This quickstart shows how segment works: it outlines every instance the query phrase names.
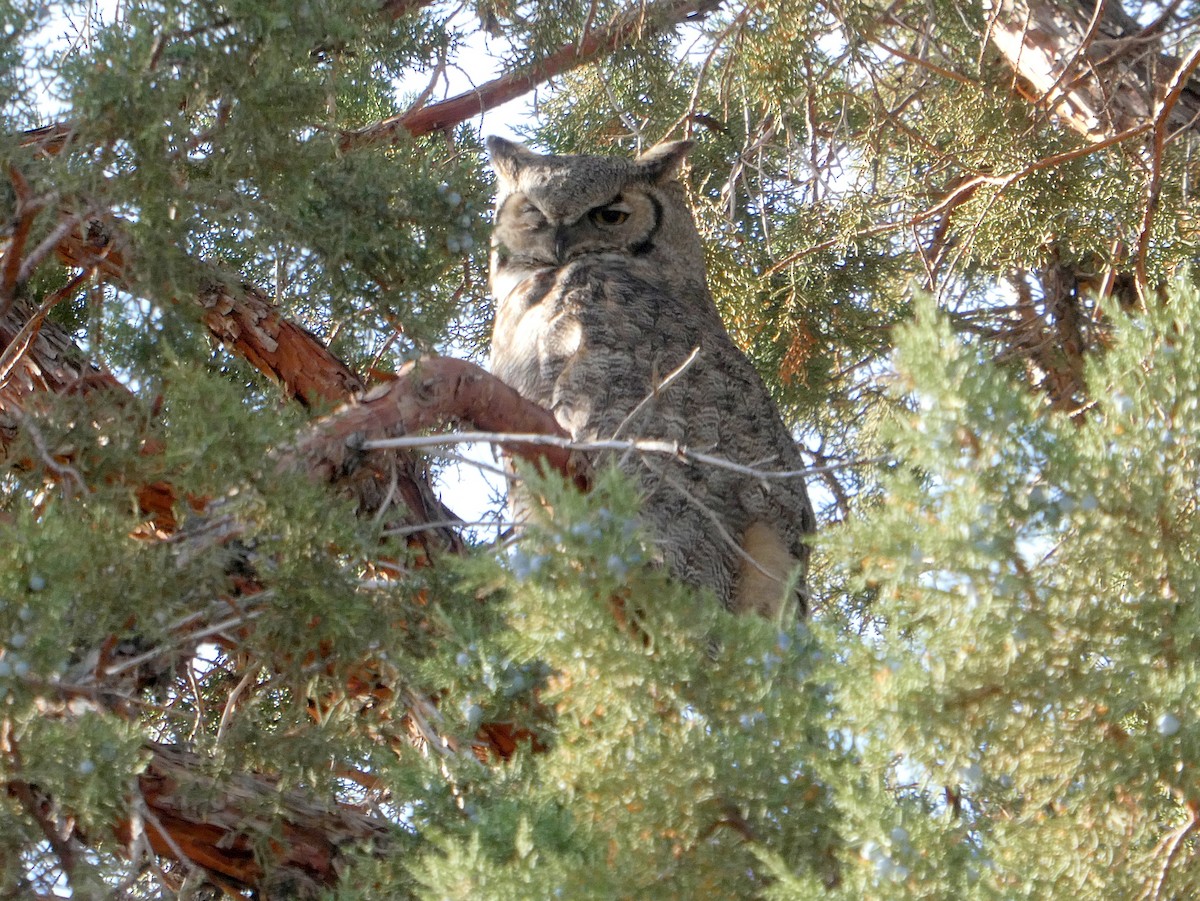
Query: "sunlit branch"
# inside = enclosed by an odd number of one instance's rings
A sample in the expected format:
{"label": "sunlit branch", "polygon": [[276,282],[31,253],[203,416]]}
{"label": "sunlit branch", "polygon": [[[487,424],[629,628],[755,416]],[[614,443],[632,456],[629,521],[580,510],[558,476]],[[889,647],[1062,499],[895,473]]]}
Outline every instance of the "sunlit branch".
{"label": "sunlit branch", "polygon": [[681,461],[713,466],[764,480],[793,479],[884,462],[885,458],[876,457],[793,470],[775,470],[741,464],[725,458],[691,449],[676,442],[648,439],[580,441],[551,435],[534,433],[474,432],[455,432],[425,436],[409,436],[364,441],[361,446],[365,450],[419,449],[458,444],[491,443],[507,446],[516,445],[535,445],[583,453],[606,452],[631,452],[671,457]]}

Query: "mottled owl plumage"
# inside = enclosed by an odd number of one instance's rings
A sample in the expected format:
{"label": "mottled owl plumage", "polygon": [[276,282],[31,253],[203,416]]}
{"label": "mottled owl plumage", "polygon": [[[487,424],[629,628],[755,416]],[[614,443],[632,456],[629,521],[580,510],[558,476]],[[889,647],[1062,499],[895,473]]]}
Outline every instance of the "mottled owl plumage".
{"label": "mottled owl plumage", "polygon": [[[516,143],[492,137],[487,144],[499,184],[492,244],[491,287],[497,306],[491,353],[492,372],[528,398],[551,410],[576,439],[655,438],[767,470],[802,469],[799,452],[755,369],[727,334],[706,284],[703,249],[676,172],[692,146],[687,141],[662,144],[636,158],[539,155]],[[622,465],[639,483],[647,529],[666,564],[685,582],[712,590],[726,607],[774,618],[797,602],[802,615],[807,606],[804,578],[814,517],[804,485],[799,478],[765,480],[713,466],[637,454],[624,456]],[[660,392],[655,389],[698,348],[697,357]],[[792,597],[785,597],[785,587],[794,576]]]}

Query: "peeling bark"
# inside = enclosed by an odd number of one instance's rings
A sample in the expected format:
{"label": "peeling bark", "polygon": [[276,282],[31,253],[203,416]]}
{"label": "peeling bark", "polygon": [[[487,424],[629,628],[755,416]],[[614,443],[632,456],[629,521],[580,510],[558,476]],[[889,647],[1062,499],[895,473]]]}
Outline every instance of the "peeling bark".
{"label": "peeling bark", "polygon": [[[987,36],[1020,80],[1019,85],[1028,99],[1051,110],[1069,126],[1092,141],[1101,140],[1152,120],[1181,64],[1177,58],[1162,52],[1160,36],[1144,30],[1113,0],[1001,0],[994,8]],[[1180,100],[1170,112],[1169,128],[1195,129],[1200,110],[1200,89],[1187,85]]]}
{"label": "peeling bark", "polygon": [[[51,322],[46,322],[30,336],[28,345],[23,352],[13,353],[10,363],[0,374],[0,422],[6,412],[22,409],[22,399],[39,392],[58,394],[86,393],[99,389],[125,390],[118,380],[86,359],[68,334]],[[37,311],[37,306],[26,298],[18,298],[4,315],[0,316],[0,353],[4,353],[16,341],[24,328]],[[0,428],[0,443],[7,444],[5,428]]]}
{"label": "peeling bark", "polygon": [[[392,826],[356,808],[334,803],[321,804],[298,792],[279,793],[273,780],[260,774],[216,778],[208,776],[204,759],[178,747],[148,744],[149,763],[138,779],[139,798],[146,806],[140,823],[133,819],[117,824],[117,838],[129,845],[140,831],[157,854],[192,864],[233,882],[236,887],[263,890],[268,897],[311,898],[337,881],[344,848],[383,850],[392,838]],[[269,847],[270,870],[265,869],[256,849]]]}
{"label": "peeling bark", "polygon": [[[208,265],[195,263],[195,294],[177,299],[200,306],[203,324],[218,341],[282,386],[287,395],[310,408],[350,402],[325,420],[291,450],[290,465],[307,466],[317,477],[356,494],[363,510],[380,511],[397,491],[413,524],[453,519],[434,495],[416,455],[391,452],[358,453],[354,447],[360,436],[387,437],[439,426],[450,420],[469,421],[488,431],[538,432],[565,436],[552,416],[472,364],[443,358],[426,359],[405,367],[395,379],[364,395],[364,382],[314,336],[283,317],[261,292]],[[301,793],[279,793],[276,781],[264,774],[213,775],[208,761],[181,748],[147,744],[148,766],[138,779],[129,817],[116,826],[118,837],[129,845],[142,838],[156,854],[199,867],[233,889],[256,891],[260,897],[309,897],[336,883],[347,848],[397,851],[393,826],[347,805],[317,803]],[[529,69],[503,77],[473,92],[346,136],[347,147],[367,147],[393,141],[398,134],[421,135],[448,128],[642,35],[652,35],[716,9],[721,0],[659,0],[631,6],[608,26],[596,28]],[[64,330],[45,319],[13,357],[0,387],[0,439],[10,439],[21,426],[24,406],[40,393],[61,394],[107,388],[130,403],[137,400],[117,379],[90,363]],[[137,293],[134,252],[118,218],[91,214],[62,233],[56,252],[63,263]],[[504,450],[558,471],[585,489],[590,481],[586,460],[563,449],[514,444]],[[533,736],[507,723],[483,724],[476,745],[463,752],[504,757]],[[34,157],[56,154],[73,145],[73,125],[62,123],[25,133],[23,144]],[[144,509],[154,511],[165,530],[174,529],[175,491],[166,483],[138,487]],[[38,310],[17,296],[0,319],[0,353],[13,344]],[[401,15],[429,4],[430,0],[385,0],[384,14]],[[440,547],[458,550],[462,543],[451,529],[421,533]],[[111,659],[103,648],[94,672],[104,673]]]}

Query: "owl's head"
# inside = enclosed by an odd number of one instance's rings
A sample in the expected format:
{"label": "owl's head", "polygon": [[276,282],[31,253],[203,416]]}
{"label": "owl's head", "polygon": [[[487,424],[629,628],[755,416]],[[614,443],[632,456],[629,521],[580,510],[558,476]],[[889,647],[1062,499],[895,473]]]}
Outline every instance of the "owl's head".
{"label": "owl's head", "polygon": [[519,144],[494,136],[487,142],[492,164],[499,181],[493,237],[493,266],[558,267],[590,255],[617,255],[638,258],[681,258],[681,251],[698,248],[698,238],[677,174],[693,143],[689,141],[662,143],[635,158],[538,154]]}

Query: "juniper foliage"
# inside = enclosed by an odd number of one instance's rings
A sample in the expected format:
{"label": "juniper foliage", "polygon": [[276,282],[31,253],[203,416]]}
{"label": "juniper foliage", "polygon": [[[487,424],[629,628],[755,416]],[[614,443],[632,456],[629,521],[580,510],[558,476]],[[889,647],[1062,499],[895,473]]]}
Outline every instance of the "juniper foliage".
{"label": "juniper foliage", "polygon": [[[1200,413],[1200,294],[1187,264],[1196,254],[1194,133],[1082,136],[1016,79],[990,38],[1013,10],[1080,15],[1074,2],[999,3],[992,12],[946,0],[911,9],[870,2],[480,2],[463,7],[417,0],[131,0],[105,12],[89,1],[41,5],[0,1],[1,321],[48,304],[42,332],[74,344],[68,353],[0,347],[0,887],[12,896],[444,898],[1187,898],[1200,894],[1197,864],[1197,435]],[[229,333],[212,340],[213,296],[301,325],[351,373],[370,383],[432,348],[482,359],[491,308],[483,287],[489,181],[475,119],[430,134],[378,129],[441,96],[441,70],[488,53],[509,70],[558,59],[522,131],[543,150],[627,153],[667,136],[698,140],[686,178],[708,248],[710,280],[733,336],[752,356],[811,458],[823,517],[814,559],[815,617],[781,625],[728,616],[654,568],[631,486],[602,465],[587,496],[529,467],[520,473],[546,502],[519,537],[494,543],[468,534],[467,554],[419,552],[399,505],[370,512],[285,460],[288,447],[336,398],[280,390]],[[1140,4],[1127,10],[1152,28],[1136,40],[1184,66],[1196,47],[1193,4]],[[633,21],[588,64],[561,49]],[[38,389],[50,360],[82,378]],[[172,523],[151,515],[149,489],[169,495]],[[204,845],[201,829],[232,824],[227,838]],[[166,796],[180,819],[154,821]],[[71,256],[71,235],[99,257]]]}

